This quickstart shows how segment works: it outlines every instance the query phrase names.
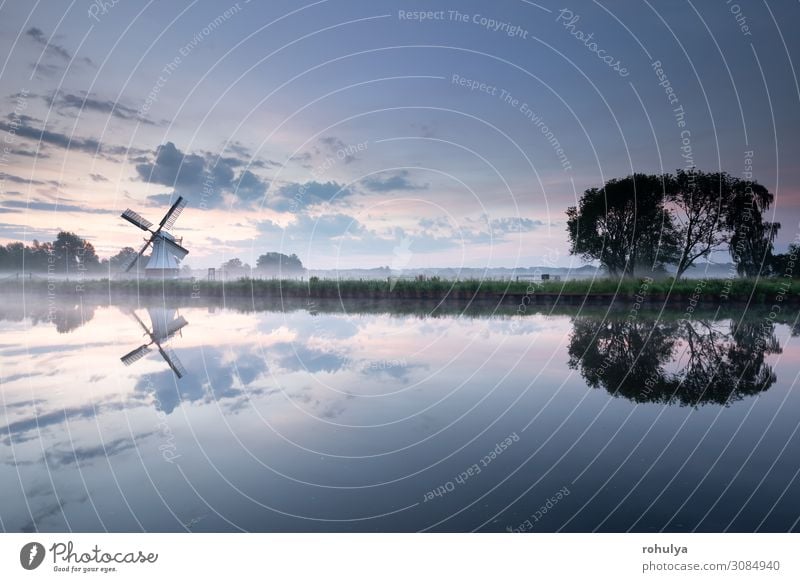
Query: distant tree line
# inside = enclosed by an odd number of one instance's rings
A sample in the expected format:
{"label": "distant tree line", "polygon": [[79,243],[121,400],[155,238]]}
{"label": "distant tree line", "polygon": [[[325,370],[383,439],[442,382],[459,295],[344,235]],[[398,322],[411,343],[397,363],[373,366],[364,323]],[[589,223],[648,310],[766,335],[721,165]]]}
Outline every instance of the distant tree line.
{"label": "distant tree line", "polygon": [[[99,258],[93,244],[71,232],[61,231],[53,242],[40,242],[36,239],[28,246],[19,241],[0,246],[0,271],[46,273],[62,276],[77,276],[79,272],[96,274],[117,272],[129,265],[137,252],[133,247],[125,247],[110,258]],[[257,258],[256,270],[265,274],[298,274],[305,271],[302,263],[296,254],[288,255],[276,252],[267,252]],[[250,275],[252,268],[238,258],[232,258],[221,265],[222,270],[234,276]],[[140,266],[146,265],[146,261],[139,261]],[[184,271],[189,268],[184,264]]]}
{"label": "distant tree line", "polygon": [[76,275],[80,272],[97,273],[108,270],[110,265],[113,270],[127,263],[136,251],[127,247],[109,259],[100,259],[91,243],[71,232],[60,231],[53,242],[41,242],[35,240],[28,246],[19,241],[0,246],[0,271],[50,273],[61,276]]}
{"label": "distant tree line", "polygon": [[679,170],[674,174],[649,175],[636,174],[623,178],[610,180],[601,188],[591,188],[585,191],[577,205],[567,209],[567,227],[572,253],[597,262],[612,276],[633,276],[637,271],[666,272],[668,264],[674,266],[676,279],[680,277],[700,259],[708,259],[713,252],[727,249],[739,275],[749,277],[779,273],[791,258],[792,248],[787,255],[774,255],[773,244],[781,224],[765,220],[766,213],[775,199],[766,187],[754,181],[740,179],[723,172],[705,172],[697,170]]}
{"label": "distant tree line", "polygon": [[244,263],[238,258],[233,258],[225,262],[221,266],[221,270],[229,276],[246,276],[251,274],[255,270],[258,274],[279,275],[297,275],[306,271],[299,257],[295,254],[288,255],[277,252],[268,252],[259,256],[256,261],[256,267],[253,269],[248,263]]}

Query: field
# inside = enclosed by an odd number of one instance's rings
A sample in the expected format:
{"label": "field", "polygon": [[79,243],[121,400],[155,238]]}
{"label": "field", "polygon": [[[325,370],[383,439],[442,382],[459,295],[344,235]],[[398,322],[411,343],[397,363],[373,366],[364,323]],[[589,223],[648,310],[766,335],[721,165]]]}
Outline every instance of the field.
{"label": "field", "polygon": [[800,282],[787,279],[696,279],[675,281],[670,278],[658,280],[636,278],[617,280],[607,279],[560,281],[441,280],[355,280],[319,279],[313,277],[309,280],[258,279],[239,279],[227,282],[183,279],[171,280],[137,279],[121,280],[95,279],[49,281],[40,277],[27,280],[8,279],[0,282],[0,291],[65,295],[76,294],[116,296],[164,296],[190,298],[321,299],[435,300],[442,301],[500,300],[525,304],[561,302],[572,304],[591,302],[683,303],[693,301],[706,304],[741,303],[763,303],[800,302]]}

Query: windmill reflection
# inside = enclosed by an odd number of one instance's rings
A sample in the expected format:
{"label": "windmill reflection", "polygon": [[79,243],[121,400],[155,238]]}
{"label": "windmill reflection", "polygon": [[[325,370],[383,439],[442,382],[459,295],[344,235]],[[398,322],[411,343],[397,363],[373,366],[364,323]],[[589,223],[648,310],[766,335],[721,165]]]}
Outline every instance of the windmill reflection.
{"label": "windmill reflection", "polygon": [[179,379],[186,375],[186,370],[172,349],[163,345],[181,331],[188,323],[184,317],[178,314],[177,310],[151,307],[147,309],[151,322],[152,327],[148,328],[135,312],[131,310],[130,315],[136,320],[144,331],[145,336],[149,341],[121,357],[121,361],[128,366],[141,359],[151,352],[154,345],[158,352]]}
{"label": "windmill reflection", "polygon": [[590,388],[603,388],[614,395],[622,396],[636,402],[650,402],[696,406],[704,404],[724,405],[767,390],[776,382],[776,376],[765,356],[781,353],[781,349],[774,333],[774,323],[763,320],[716,322],[705,320],[649,321],[613,316],[603,321],[590,317],[575,318],[568,351],[570,368],[579,369]]}

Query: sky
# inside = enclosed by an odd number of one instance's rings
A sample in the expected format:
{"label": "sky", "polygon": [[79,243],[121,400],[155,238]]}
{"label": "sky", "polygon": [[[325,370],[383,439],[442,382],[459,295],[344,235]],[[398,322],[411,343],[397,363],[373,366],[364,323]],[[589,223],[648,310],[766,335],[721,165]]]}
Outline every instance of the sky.
{"label": "sky", "polygon": [[235,256],[252,265],[264,251],[296,253],[309,268],[569,266],[582,263],[570,256],[564,211],[587,189],[635,172],[657,173],[692,167],[757,179],[776,195],[769,217],[783,224],[775,247],[781,252],[800,233],[800,86],[794,64],[800,64],[800,41],[790,26],[800,18],[798,1],[572,1],[420,1],[212,2],[54,1],[0,3],[0,242],[50,240],[63,228],[88,239],[107,258],[126,246],[140,247],[143,233],[118,217],[128,207],[156,223],[179,194],[189,203],[171,231],[191,251],[185,262],[195,268],[213,267]]}

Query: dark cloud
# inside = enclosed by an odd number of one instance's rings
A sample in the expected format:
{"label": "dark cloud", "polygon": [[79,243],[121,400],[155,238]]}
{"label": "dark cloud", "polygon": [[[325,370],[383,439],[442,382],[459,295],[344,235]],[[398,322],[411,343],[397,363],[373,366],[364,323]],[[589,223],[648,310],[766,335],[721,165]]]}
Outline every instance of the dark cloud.
{"label": "dark cloud", "polygon": [[[54,57],[60,60],[67,62],[72,61],[73,57],[72,53],[62,46],[54,43],[50,41],[42,30],[36,27],[32,27],[27,30],[25,34],[37,44],[43,47],[45,55]],[[77,60],[93,66],[95,65],[88,57],[84,57]],[[52,65],[47,66],[52,67]]]}
{"label": "dark cloud", "polygon": [[109,115],[123,120],[140,122],[145,124],[156,125],[153,121],[140,117],[137,110],[119,102],[108,99],[97,99],[85,94],[83,96],[74,94],[58,94],[49,100],[50,104],[61,113],[65,110],[92,111]]}
{"label": "dark cloud", "polygon": [[402,190],[409,191],[424,190],[428,188],[428,184],[420,185],[413,184],[409,179],[410,174],[408,170],[404,170],[390,174],[384,178],[373,176],[363,179],[361,183],[369,190],[375,192],[397,191]]}
{"label": "dark cloud", "polygon": [[28,178],[26,178],[10,174],[0,172],[0,182],[10,182],[19,184],[32,185],[45,185],[49,182]]}
{"label": "dark cloud", "polygon": [[32,27],[27,30],[25,34],[32,39],[38,44],[44,47],[45,51],[66,61],[70,61],[72,57],[71,53],[61,46],[49,42],[42,30],[36,27]]}
{"label": "dark cloud", "polygon": [[33,151],[16,148],[11,150],[10,153],[14,155],[26,157],[30,157],[40,159],[49,158],[49,155],[41,151],[41,147],[38,151]]}
{"label": "dark cloud", "polygon": [[[202,155],[184,153],[170,141],[157,148],[154,156],[141,161],[135,166],[140,179],[151,183],[164,185],[174,188],[176,193],[185,196],[190,202],[201,193],[205,207],[223,207],[227,202],[222,194],[231,194],[238,200],[247,204],[262,200],[270,184],[249,170],[238,170],[243,164],[241,159],[229,157],[215,157],[209,154]],[[174,196],[167,194],[158,194],[147,198],[149,202],[163,204]]]}
{"label": "dark cloud", "polygon": [[26,115],[18,116],[9,115],[10,123],[0,120],[0,131],[4,131],[17,137],[51,145],[68,150],[79,151],[93,155],[101,155],[105,157],[118,156],[138,155],[145,152],[141,150],[119,146],[105,145],[94,139],[68,135],[64,133],[43,129],[44,122]]}
{"label": "dark cloud", "polygon": [[245,170],[235,185],[234,193],[242,200],[249,201],[259,200],[263,198],[268,188],[268,183],[262,180],[248,170]]}
{"label": "dark cloud", "polygon": [[75,205],[38,201],[6,201],[1,204],[6,208],[14,208],[30,210],[36,210],[52,212],[76,212],[98,214],[116,214],[116,211],[105,210],[101,209]]}
{"label": "dark cloud", "polygon": [[178,189],[182,187],[193,188],[200,186],[203,182],[205,177],[205,161],[203,157],[196,155],[187,155],[182,152],[170,141],[156,149],[155,158],[150,162],[135,165],[137,172],[142,180],[152,183],[174,187]]}
{"label": "dark cloud", "polygon": [[92,181],[97,182],[107,182],[110,180],[101,174],[91,173],[89,175]]}
{"label": "dark cloud", "polygon": [[342,185],[332,181],[323,183],[312,181],[304,184],[296,183],[287,184],[268,194],[265,206],[277,211],[294,211],[328,202],[334,202],[349,197],[353,192]]}

